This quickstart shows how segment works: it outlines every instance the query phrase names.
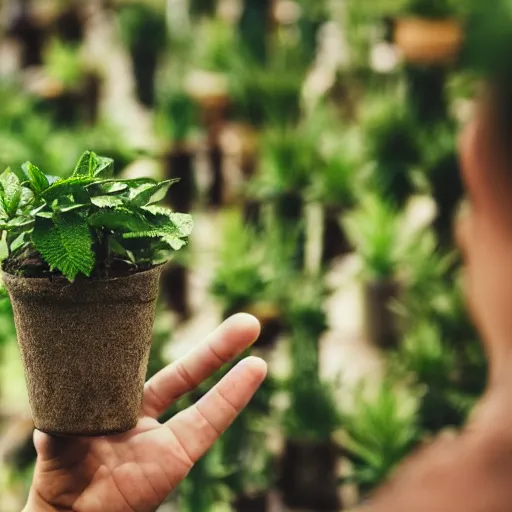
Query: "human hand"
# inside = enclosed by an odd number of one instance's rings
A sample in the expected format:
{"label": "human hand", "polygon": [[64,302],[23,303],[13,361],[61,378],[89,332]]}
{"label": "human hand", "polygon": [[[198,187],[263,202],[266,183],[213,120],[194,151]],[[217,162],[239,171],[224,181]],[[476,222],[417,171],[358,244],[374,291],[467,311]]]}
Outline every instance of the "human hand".
{"label": "human hand", "polygon": [[266,376],[266,364],[260,359],[249,357],[240,363],[210,391],[193,406],[179,413],[163,425],[157,419],[178,399],[195,388],[224,365],[243,352],[256,340],[259,334],[259,323],[250,315],[240,314],[229,319],[197,348],[156,375],[146,384],[140,420],[136,428],[128,433],[111,437],[87,438],[56,438],[36,431],[34,437],[38,458],[26,512],[153,512],[187,475],[194,464],[212,445],[229,426],[248,403]]}

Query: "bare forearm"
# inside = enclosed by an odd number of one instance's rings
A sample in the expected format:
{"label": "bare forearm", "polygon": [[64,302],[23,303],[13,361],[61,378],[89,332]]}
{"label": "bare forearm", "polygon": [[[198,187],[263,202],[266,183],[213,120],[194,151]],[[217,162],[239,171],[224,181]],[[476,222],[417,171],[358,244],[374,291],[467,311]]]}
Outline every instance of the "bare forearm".
{"label": "bare forearm", "polygon": [[507,438],[499,435],[475,432],[467,432],[459,438],[439,440],[434,445],[412,458],[399,472],[396,476],[375,498],[367,507],[363,508],[360,512],[508,512],[512,509],[512,445]]}

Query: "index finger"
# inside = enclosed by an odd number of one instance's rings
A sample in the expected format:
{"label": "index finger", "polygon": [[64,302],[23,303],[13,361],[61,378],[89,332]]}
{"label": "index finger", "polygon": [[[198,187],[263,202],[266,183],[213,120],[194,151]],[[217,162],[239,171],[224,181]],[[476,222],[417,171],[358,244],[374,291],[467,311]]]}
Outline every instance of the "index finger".
{"label": "index finger", "polygon": [[237,356],[241,354],[255,342],[260,332],[259,322],[249,314],[237,314],[227,320],[200,345],[185,356],[168,366],[148,381],[145,386],[142,410],[142,415],[157,418],[163,414],[177,399],[196,388],[205,380]]}

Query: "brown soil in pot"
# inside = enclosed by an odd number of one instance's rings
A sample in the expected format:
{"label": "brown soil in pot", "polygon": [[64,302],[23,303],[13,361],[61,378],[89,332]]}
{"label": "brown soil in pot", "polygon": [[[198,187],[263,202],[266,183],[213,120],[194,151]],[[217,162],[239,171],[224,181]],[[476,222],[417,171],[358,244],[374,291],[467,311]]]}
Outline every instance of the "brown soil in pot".
{"label": "brown soil in pot", "polygon": [[19,345],[24,366],[34,424],[37,429],[54,435],[85,436],[109,435],[128,431],[136,425],[139,416],[152,336],[152,331],[161,267],[156,267],[147,271],[116,279],[106,280],[77,280],[72,284],[63,279],[23,278],[4,273],[4,282],[12,301]]}

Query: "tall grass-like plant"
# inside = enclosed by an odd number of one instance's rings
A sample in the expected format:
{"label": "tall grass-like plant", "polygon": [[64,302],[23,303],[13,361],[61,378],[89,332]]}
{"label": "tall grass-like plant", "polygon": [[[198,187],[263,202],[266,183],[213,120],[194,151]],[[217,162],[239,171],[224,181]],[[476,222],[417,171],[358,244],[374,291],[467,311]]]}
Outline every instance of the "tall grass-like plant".
{"label": "tall grass-like plant", "polygon": [[184,91],[172,89],[161,95],[158,106],[157,115],[157,126],[160,132],[168,138],[174,143],[178,144],[188,142],[191,136],[198,125],[198,114],[196,105],[192,98]]}
{"label": "tall grass-like plant", "polygon": [[369,100],[363,112],[362,123],[363,136],[366,143],[366,157],[372,165],[370,176],[370,184],[377,193],[399,206],[403,206],[414,190],[413,171],[419,166],[421,156],[417,124],[409,111],[398,98],[384,96]]}
{"label": "tall grass-like plant", "polygon": [[371,280],[387,279],[395,277],[403,260],[405,250],[402,235],[402,229],[403,219],[401,214],[385,200],[376,196],[367,196],[362,199],[360,207],[345,216],[344,225],[350,239],[361,259],[364,275]]}
{"label": "tall grass-like plant", "polygon": [[351,479],[359,484],[360,489],[364,495],[368,495],[388,479],[405,457],[409,455],[421,438],[421,431],[419,427],[419,399],[415,394],[402,389],[398,389],[388,381],[384,381],[374,395],[368,395],[361,390],[354,401],[355,407],[351,410],[343,414],[343,424],[345,432],[344,445],[348,452],[353,465],[353,474]]}

